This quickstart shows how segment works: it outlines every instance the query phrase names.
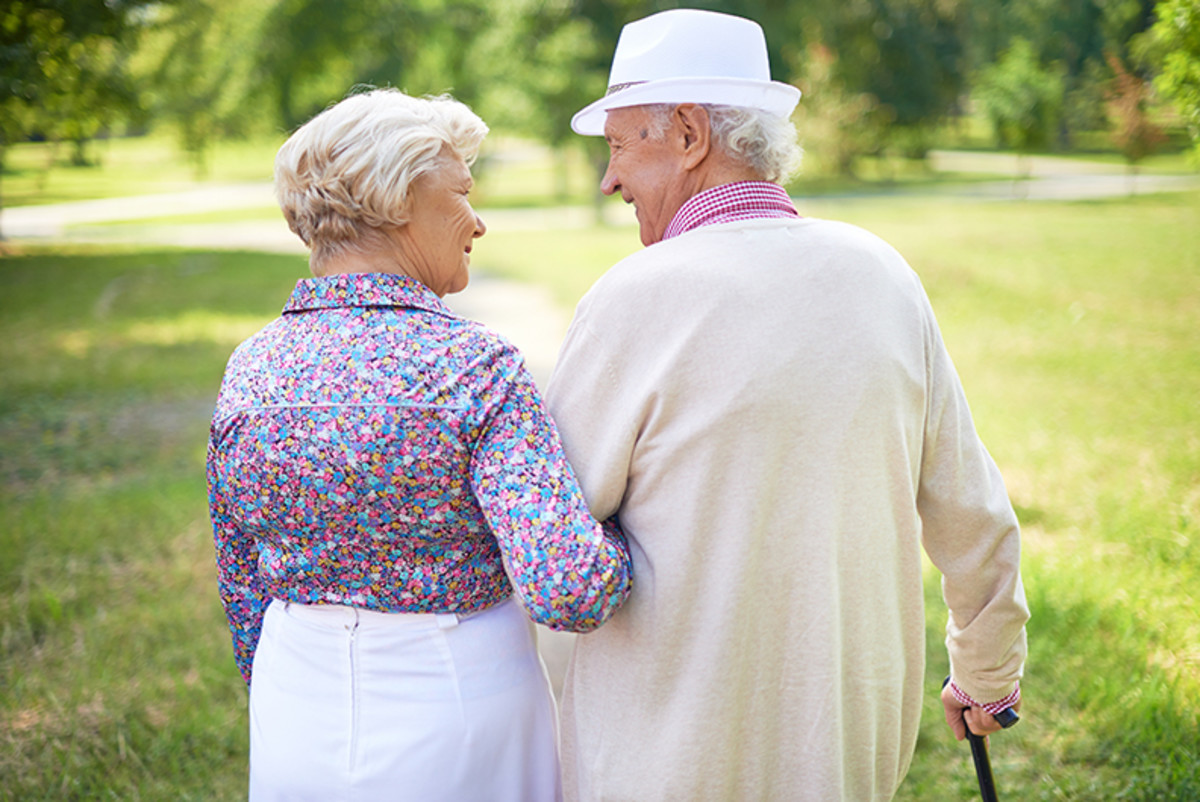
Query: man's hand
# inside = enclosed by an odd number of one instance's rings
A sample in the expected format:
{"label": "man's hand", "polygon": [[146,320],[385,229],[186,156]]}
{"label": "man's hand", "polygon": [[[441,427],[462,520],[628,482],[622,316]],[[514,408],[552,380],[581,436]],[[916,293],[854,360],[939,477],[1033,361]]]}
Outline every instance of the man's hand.
{"label": "man's hand", "polygon": [[[966,730],[968,725],[972,733],[983,736],[1000,731],[1002,727],[995,717],[979,707],[964,708],[960,702],[955,698],[948,684],[942,689],[941,698],[945,711],[946,722],[953,732],[957,740],[963,740],[966,736]],[[1020,711],[1020,700],[1012,706],[1014,711]]]}

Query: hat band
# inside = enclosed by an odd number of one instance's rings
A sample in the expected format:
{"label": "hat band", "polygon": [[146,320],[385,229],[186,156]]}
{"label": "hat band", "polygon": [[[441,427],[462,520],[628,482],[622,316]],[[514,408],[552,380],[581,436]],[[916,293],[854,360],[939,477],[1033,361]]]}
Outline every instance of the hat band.
{"label": "hat band", "polygon": [[613,85],[608,88],[605,97],[609,96],[633,86],[648,83],[645,81],[633,81]]}

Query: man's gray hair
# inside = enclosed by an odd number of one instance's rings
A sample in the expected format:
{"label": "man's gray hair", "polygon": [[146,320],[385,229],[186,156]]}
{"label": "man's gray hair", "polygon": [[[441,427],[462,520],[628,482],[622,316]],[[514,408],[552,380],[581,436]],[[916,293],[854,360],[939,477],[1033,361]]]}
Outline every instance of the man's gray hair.
{"label": "man's gray hair", "polygon": [[[786,182],[799,168],[803,153],[795,127],[789,119],[761,110],[714,104],[699,104],[708,111],[713,142],[731,156],[746,164],[761,175],[764,180],[780,184]],[[652,121],[651,134],[660,139],[669,127],[670,115],[675,106],[671,104],[655,104],[647,107]]]}

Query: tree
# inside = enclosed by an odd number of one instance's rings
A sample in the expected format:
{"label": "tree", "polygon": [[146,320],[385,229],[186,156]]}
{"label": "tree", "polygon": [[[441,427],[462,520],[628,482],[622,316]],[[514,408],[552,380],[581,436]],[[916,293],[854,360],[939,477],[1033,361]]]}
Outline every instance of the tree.
{"label": "tree", "polygon": [[612,55],[623,24],[656,11],[654,4],[640,0],[507,0],[505,13],[477,40],[472,72],[485,88],[481,94],[487,118],[532,135],[554,147],[560,156],[557,192],[565,195],[566,177],[563,147],[572,142],[580,142],[597,174],[596,219],[603,220],[599,183],[608,155],[603,141],[595,137],[576,138],[569,126],[574,113],[605,93]]}
{"label": "tree", "polygon": [[1105,123],[1105,87],[1111,75],[1103,54],[1113,52],[1125,63],[1130,63],[1132,42],[1151,24],[1154,0],[971,0],[968,11],[967,59],[972,71],[976,72],[996,62],[1017,38],[1027,41],[1039,64],[1054,64],[1061,79],[1062,88],[1057,141],[1066,148],[1078,132],[1100,129]]}
{"label": "tree", "polygon": [[1147,105],[1151,93],[1148,82],[1125,66],[1115,54],[1108,53],[1107,60],[1115,76],[1106,92],[1115,124],[1113,138],[1129,165],[1131,178],[1136,175],[1136,165],[1166,139],[1162,129],[1150,120]]}
{"label": "tree", "polygon": [[1151,29],[1150,35],[1159,55],[1162,70],[1153,83],[1158,91],[1175,105],[1186,123],[1193,145],[1193,157],[1200,162],[1200,7],[1195,0],[1161,0],[1156,7],[1156,21]]}
{"label": "tree", "polygon": [[13,0],[0,9],[0,174],[4,166],[8,147],[38,130],[52,138],[59,137],[74,141],[76,159],[84,159],[83,144],[121,113],[128,113],[134,106],[134,97],[125,67],[126,48],[133,30],[133,13],[141,4],[140,0],[75,0],[69,3],[53,0]]}
{"label": "tree", "polygon": [[806,161],[815,160],[826,170],[841,175],[852,176],[859,157],[878,150],[887,116],[880,109],[875,97],[867,93],[848,91],[837,76],[837,56],[829,47],[811,43],[798,84],[804,93],[804,99],[796,114],[797,127],[806,150]]}
{"label": "tree", "polygon": [[[484,32],[472,51],[473,67],[485,89],[482,94],[480,111],[490,122],[534,137],[550,145],[560,156],[556,193],[562,199],[567,193],[566,159],[562,158],[565,146],[576,140],[569,123],[575,112],[605,92],[605,75],[591,67],[598,61],[599,45],[588,20],[570,15],[569,5],[543,0],[521,0]],[[521,58],[512,58],[512,53],[521,53]]]}
{"label": "tree", "polygon": [[[1024,157],[1033,149],[1047,146],[1054,137],[1062,102],[1062,77],[1058,71],[1045,68],[1040,64],[1031,44],[1025,39],[1016,39],[999,61],[979,72],[974,94],[991,122],[1000,145],[1014,148]],[[1028,161],[1023,158],[1023,173],[1028,174]]]}
{"label": "tree", "polygon": [[[588,55],[578,66],[582,76],[591,76],[591,85],[599,88],[597,92],[588,92],[571,104],[576,111],[600,96],[607,85],[611,62],[621,30],[626,24],[655,12],[679,5],[649,2],[645,0],[568,0],[571,14],[586,21],[595,45]],[[598,187],[607,165],[608,151],[604,141],[597,137],[584,137],[584,145],[596,174],[595,206],[597,219],[602,220],[602,195]],[[732,7],[719,10],[754,17]],[[711,9],[712,5],[698,2],[695,7]]]}
{"label": "tree", "polygon": [[35,129],[55,143],[63,141],[72,143],[71,163],[77,166],[88,165],[87,144],[101,131],[109,128],[120,119],[135,115],[139,109],[137,94],[127,68],[128,54],[123,45],[108,37],[94,36],[70,45],[66,51],[71,65],[65,68],[60,64],[55,66],[55,85],[52,90],[43,93],[41,102],[33,116]]}
{"label": "tree", "polygon": [[965,17],[964,3],[954,0],[872,0],[868,3],[844,3],[832,30],[832,46],[839,54],[837,75],[850,93],[866,93],[874,97],[891,122],[886,134],[909,155],[924,159],[928,132],[956,109],[965,85],[964,36]]}
{"label": "tree", "polygon": [[148,103],[156,120],[175,124],[181,145],[199,177],[207,172],[207,154],[214,139],[244,132],[259,105],[257,87],[251,83],[260,22],[276,0],[188,0],[157,5],[147,15],[139,51],[140,70],[146,86]]}
{"label": "tree", "polygon": [[493,23],[500,4],[481,0],[365,0],[349,4],[338,0],[278,0],[260,26],[256,73],[261,84],[270,90],[279,120],[286,129],[294,128],[359,84],[395,86],[413,95],[452,91],[456,98],[470,105],[478,100],[481,86],[469,67],[469,54],[480,33]]}

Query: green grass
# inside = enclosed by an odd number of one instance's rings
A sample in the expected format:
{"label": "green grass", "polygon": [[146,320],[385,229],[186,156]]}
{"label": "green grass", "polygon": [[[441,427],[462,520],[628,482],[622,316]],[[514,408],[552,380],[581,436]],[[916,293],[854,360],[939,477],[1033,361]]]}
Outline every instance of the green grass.
{"label": "green grass", "polygon": [[[1002,469],[1024,527],[1024,573],[1032,615],[1022,724],[992,739],[993,763],[1002,798],[1016,800],[1178,800],[1200,798],[1200,508],[1200,328],[1200,192],[1086,203],[971,203],[930,200],[803,201],[803,213],[858,222],[898,246],[925,281],[984,439]],[[0,644],[0,799],[244,799],[247,742],[244,696],[216,595],[202,471],[207,419],[226,358],[236,342],[277,313],[293,281],[307,271],[303,258],[231,253],[82,250],[34,251],[0,260]],[[476,267],[546,284],[569,307],[609,263],[639,248],[635,227],[530,234],[492,229],[477,250]],[[975,793],[968,748],[947,735],[935,695],[945,668],[942,607],[934,573],[927,576],[928,699],[915,758],[900,800],[971,799]]]}
{"label": "green grass", "polygon": [[[1065,204],[1042,208],[1035,204],[956,206],[921,212],[922,229],[899,217],[875,220],[872,227],[904,250],[926,282],[985,439],[1002,468],[1025,525],[1027,583],[1035,616],[1030,626],[1031,725],[1013,740],[1034,748],[1012,771],[1025,781],[1040,779],[1038,790],[1015,796],[1024,799],[1200,799],[1200,620],[1200,440],[1197,430],[1200,388],[1200,195],[1193,193],[1125,201]],[[1091,788],[1109,773],[1110,783]]]}
{"label": "green grass", "polygon": [[244,686],[232,667],[229,641],[214,593],[215,583],[202,472],[208,419],[225,360],[234,344],[276,314],[293,280],[307,271],[302,259],[243,254],[79,252],[8,257],[0,265],[0,436],[5,447],[0,463],[0,623],[0,799],[244,799],[247,742]]}

